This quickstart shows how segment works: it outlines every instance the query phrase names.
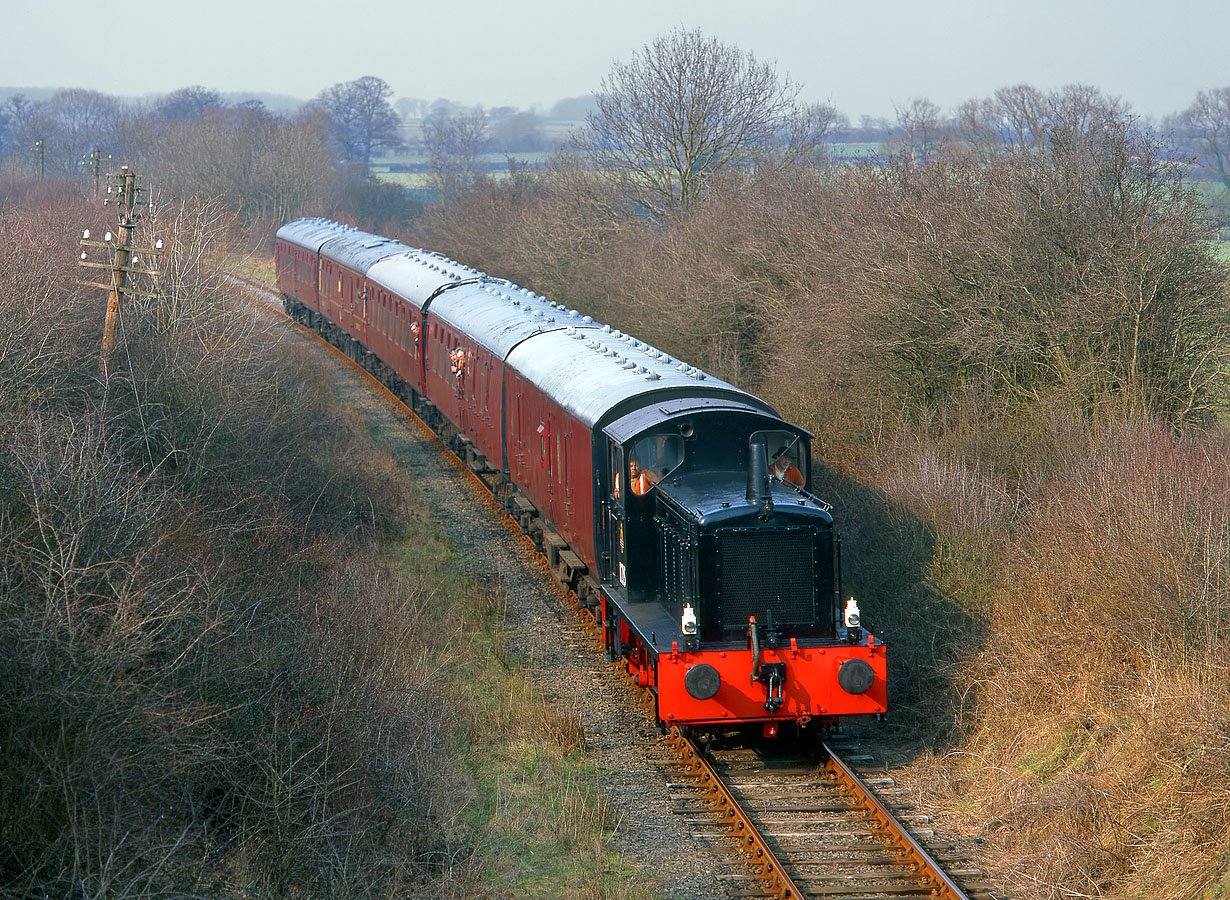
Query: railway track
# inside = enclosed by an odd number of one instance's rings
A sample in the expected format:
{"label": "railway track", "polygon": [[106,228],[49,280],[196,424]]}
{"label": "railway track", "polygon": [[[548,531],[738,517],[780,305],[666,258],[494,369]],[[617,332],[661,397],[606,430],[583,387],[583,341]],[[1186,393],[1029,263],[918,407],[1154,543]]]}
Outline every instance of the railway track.
{"label": "railway track", "polygon": [[[945,900],[993,900],[996,896],[953,844],[938,840],[910,805],[894,800],[892,811],[876,792],[893,791],[891,778],[860,778],[855,767],[871,758],[857,754],[843,757],[829,744],[820,744],[812,755],[781,755],[781,747],[705,749],[673,728],[657,746],[657,764],[666,779],[674,811],[684,819],[698,837],[712,844],[726,844],[739,858],[739,873],[720,876],[730,897],[790,900],[831,897],[846,900],[883,900],[887,898],[936,897]],[[231,278],[250,289],[253,303],[284,317],[279,292],[259,282],[232,274]],[[354,359],[311,330],[303,328],[358,371],[377,389],[402,402]],[[491,487],[476,475],[471,481]]]}
{"label": "railway track", "polygon": [[667,775],[676,812],[690,821],[698,836],[726,842],[742,856],[749,874],[725,876],[730,897],[748,898],[879,900],[886,898],[935,897],[947,900],[993,900],[997,896],[954,844],[937,839],[925,817],[915,815],[911,805],[895,800],[892,811],[877,792],[896,790],[891,777],[862,778],[854,767],[872,758],[857,754],[843,756],[831,745],[822,742],[811,755],[801,755],[783,746],[704,749],[674,728],[664,743],[660,766]]}

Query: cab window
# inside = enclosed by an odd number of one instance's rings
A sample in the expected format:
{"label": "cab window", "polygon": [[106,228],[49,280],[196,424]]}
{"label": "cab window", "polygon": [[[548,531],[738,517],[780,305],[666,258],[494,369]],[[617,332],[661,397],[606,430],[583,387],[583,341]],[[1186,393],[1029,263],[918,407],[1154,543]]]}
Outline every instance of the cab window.
{"label": "cab window", "polygon": [[805,455],[806,445],[800,435],[785,431],[763,431],[754,433],[750,438],[751,442],[761,442],[765,444],[770,475],[780,480],[793,483],[800,487],[805,486],[807,461]]}
{"label": "cab window", "polygon": [[669,435],[649,435],[638,440],[629,453],[629,486],[634,494],[643,495],[653,485],[668,475],[683,462],[684,446],[682,437],[676,434]]}

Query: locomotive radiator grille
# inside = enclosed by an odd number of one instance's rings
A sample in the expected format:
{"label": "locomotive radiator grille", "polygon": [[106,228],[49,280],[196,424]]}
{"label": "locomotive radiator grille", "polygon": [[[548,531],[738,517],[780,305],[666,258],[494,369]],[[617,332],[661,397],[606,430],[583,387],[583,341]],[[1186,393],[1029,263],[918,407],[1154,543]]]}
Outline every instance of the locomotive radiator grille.
{"label": "locomotive radiator grille", "polygon": [[696,604],[698,595],[696,560],[695,550],[696,544],[693,538],[659,519],[660,551],[663,564],[664,594],[669,602],[681,604]]}
{"label": "locomotive radiator grille", "polygon": [[730,529],[717,531],[718,581],[718,597],[723,625],[727,628],[744,627],[751,615],[763,622],[770,610],[773,622],[784,625],[807,625],[816,621],[816,535],[813,529],[742,530]]}

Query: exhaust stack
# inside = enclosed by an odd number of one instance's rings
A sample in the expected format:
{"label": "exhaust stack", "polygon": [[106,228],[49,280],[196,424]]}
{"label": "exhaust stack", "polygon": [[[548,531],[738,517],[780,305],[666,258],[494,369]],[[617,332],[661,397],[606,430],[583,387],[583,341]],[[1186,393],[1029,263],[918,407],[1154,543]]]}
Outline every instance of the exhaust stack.
{"label": "exhaust stack", "polygon": [[746,500],[751,504],[760,504],[762,508],[762,515],[767,515],[772,512],[773,506],[769,475],[767,452],[766,445],[759,441],[753,441],[749,447],[749,464],[747,482]]}

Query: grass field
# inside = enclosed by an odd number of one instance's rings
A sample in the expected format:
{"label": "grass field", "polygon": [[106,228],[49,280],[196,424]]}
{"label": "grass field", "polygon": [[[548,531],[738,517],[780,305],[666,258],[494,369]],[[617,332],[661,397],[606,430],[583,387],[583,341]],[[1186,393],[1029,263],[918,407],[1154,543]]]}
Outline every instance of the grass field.
{"label": "grass field", "polygon": [[373,171],[373,176],[381,181],[400,185],[408,189],[421,189],[429,187],[432,176],[427,172],[387,172]]}

